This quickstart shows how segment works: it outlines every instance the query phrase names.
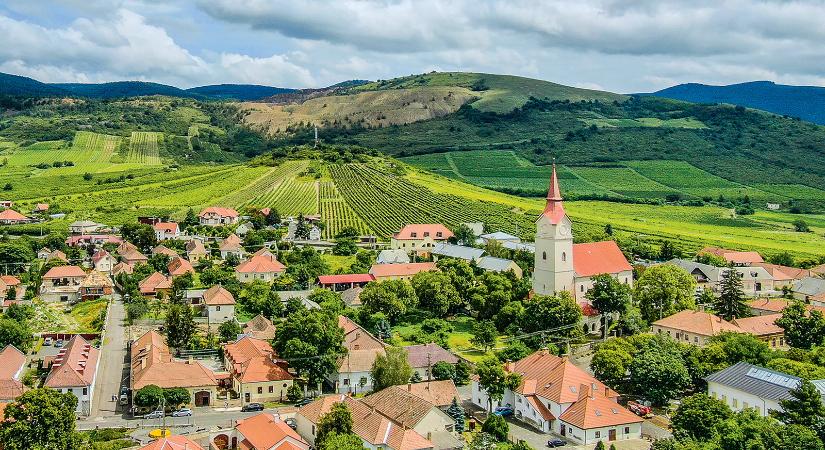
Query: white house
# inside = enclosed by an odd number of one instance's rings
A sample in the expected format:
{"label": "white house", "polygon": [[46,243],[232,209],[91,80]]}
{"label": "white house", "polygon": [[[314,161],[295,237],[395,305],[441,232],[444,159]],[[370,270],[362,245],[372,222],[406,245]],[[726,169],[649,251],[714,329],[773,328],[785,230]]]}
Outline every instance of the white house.
{"label": "white house", "polygon": [[92,261],[94,266],[94,270],[100,272],[106,273],[111,275],[112,271],[114,267],[118,262],[116,258],[107,251],[102,249],[95,253],[92,257]]}
{"label": "white house", "polygon": [[400,249],[406,252],[415,252],[419,254],[424,254],[428,253],[439,243],[445,242],[454,235],[448,228],[441,224],[408,224],[392,236],[390,247],[392,249]]}
{"label": "white house", "polygon": [[155,224],[154,223],[153,227],[156,234],[156,238],[160,241],[172,239],[178,239],[180,236],[180,229],[178,223],[172,222],[159,222]]}
{"label": "white house", "polygon": [[219,285],[215,285],[203,292],[203,304],[204,312],[210,324],[222,323],[230,320],[234,320],[234,313],[235,303],[234,296],[226,289]]}
{"label": "white house", "polygon": [[201,225],[214,226],[222,226],[236,224],[239,220],[239,215],[237,211],[231,208],[221,207],[208,207],[199,212],[199,222]]}
{"label": "white house", "polygon": [[73,222],[69,225],[69,231],[73,234],[86,234],[93,233],[105,227],[105,225],[101,224],[88,220],[81,220]]}
{"label": "white house", "polygon": [[334,385],[337,393],[357,393],[371,390],[373,382],[371,372],[372,365],[377,357],[385,354],[384,344],[363,328],[345,316],[339,316],[338,323],[345,333],[343,345],[348,349],[347,355],[340,359],[336,371],[328,376],[330,383]]}
{"label": "white house", "polygon": [[[547,433],[553,432],[579,444],[592,444],[598,441],[611,441],[641,438],[641,424],[643,420],[617,403],[618,394],[568,360],[551,354],[545,350],[540,350],[519,361],[505,364],[505,371],[522,374],[522,383],[515,391],[507,390],[496,406],[508,406],[513,408],[515,417]],[[472,403],[487,409],[489,396],[479,385],[477,380],[472,382]]]}
{"label": "white house", "polygon": [[99,350],[95,348],[80,335],[76,335],[61,349],[55,358],[45,382],[43,386],[55,389],[64,393],[71,393],[78,398],[76,413],[83,416],[90,415],[99,358]]}

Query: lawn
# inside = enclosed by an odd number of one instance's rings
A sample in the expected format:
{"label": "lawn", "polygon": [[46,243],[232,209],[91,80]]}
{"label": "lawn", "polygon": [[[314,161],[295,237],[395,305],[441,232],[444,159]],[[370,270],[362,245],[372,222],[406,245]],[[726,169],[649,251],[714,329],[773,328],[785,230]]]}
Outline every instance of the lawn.
{"label": "lawn", "polygon": [[350,266],[355,262],[355,255],[350,256],[334,255],[329,253],[325,253],[321,255],[324,262],[328,265],[330,269],[330,273],[337,273],[340,271],[347,274],[350,270]]}
{"label": "lawn", "polygon": [[65,303],[47,303],[36,299],[33,303],[35,314],[32,320],[32,328],[38,332],[94,333],[100,332],[101,328],[94,323],[106,309],[108,303],[107,299],[85,301],[77,304],[69,309]]}
{"label": "lawn", "polygon": [[[454,328],[447,338],[447,342],[450,350],[464,358],[474,363],[479,361],[487,354],[482,350],[477,348],[470,342],[473,337],[472,329],[476,321],[473,318],[465,316],[458,316],[446,319]],[[413,340],[413,336],[422,335],[420,320],[401,324],[393,327],[393,337],[399,344],[404,346],[413,345],[417,343]],[[502,348],[506,345],[500,341],[505,336],[500,336],[496,348]]]}

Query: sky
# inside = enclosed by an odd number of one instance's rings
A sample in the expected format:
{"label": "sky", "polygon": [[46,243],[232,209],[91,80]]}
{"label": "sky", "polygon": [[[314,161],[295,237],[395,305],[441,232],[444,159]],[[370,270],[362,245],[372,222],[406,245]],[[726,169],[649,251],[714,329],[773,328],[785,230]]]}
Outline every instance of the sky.
{"label": "sky", "polygon": [[155,81],[185,88],[206,84],[245,83],[297,88],[320,87],[351,79],[375,80],[432,71],[469,71],[519,75],[575,86],[623,93],[648,92],[685,82],[724,84],[766,79],[787,84],[825,86],[825,1],[675,0],[337,0],[1,0],[0,5],[0,71],[27,76],[46,82],[101,82],[123,80]]}

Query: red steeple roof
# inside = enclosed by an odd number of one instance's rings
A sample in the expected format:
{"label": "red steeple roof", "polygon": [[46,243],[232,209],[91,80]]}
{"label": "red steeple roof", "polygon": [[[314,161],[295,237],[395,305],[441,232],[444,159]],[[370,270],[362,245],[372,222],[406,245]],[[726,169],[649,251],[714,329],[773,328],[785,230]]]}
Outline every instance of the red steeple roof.
{"label": "red steeple roof", "polygon": [[542,215],[546,216],[554,224],[558,224],[566,214],[564,210],[557,175],[555,162],[554,160],[552,167],[552,173],[547,196],[547,202]]}

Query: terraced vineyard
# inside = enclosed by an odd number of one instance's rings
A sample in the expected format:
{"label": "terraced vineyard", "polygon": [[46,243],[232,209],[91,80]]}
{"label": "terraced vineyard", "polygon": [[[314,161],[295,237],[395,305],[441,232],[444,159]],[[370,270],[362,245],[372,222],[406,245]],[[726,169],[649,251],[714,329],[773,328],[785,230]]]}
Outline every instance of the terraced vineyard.
{"label": "terraced vineyard", "polygon": [[126,156],[126,162],[135,162],[145,164],[157,165],[161,164],[159,153],[159,142],[163,140],[163,134],[155,132],[140,132],[134,131],[130,136],[128,152]]}
{"label": "terraced vineyard", "polygon": [[319,204],[323,221],[326,225],[324,232],[324,239],[331,239],[335,237],[338,232],[347,227],[351,227],[357,229],[362,235],[371,234],[371,230],[360,218],[339,193],[334,183],[330,181],[324,181],[319,184]]}

